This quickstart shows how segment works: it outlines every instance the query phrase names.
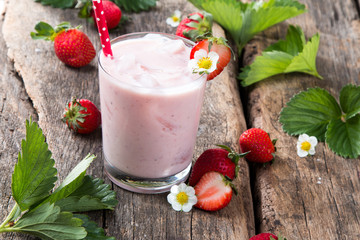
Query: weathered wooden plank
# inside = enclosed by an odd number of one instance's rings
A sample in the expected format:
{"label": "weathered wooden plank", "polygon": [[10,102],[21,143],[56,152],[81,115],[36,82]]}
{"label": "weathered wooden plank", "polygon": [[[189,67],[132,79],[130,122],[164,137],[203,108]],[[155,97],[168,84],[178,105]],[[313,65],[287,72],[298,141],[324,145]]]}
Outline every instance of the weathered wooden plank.
{"label": "weathered wooden plank", "polygon": [[348,83],[360,84],[360,64],[359,13],[356,9],[355,1],[320,1],[303,0],[308,9],[308,13],[278,25],[259,35],[245,49],[244,63],[248,65],[251,60],[273,41],[284,37],[288,24],[298,24],[303,28],[307,38],[320,31],[321,38],[317,61],[318,71],[323,76],[324,80],[302,74],[290,74],[277,76],[247,88],[249,102],[248,106],[249,122],[252,127],[260,127],[268,131],[273,138],[277,138],[277,157],[275,163],[265,168],[254,166],[254,199],[256,226],[258,232],[279,232],[291,239],[360,239],[359,179],[360,165],[359,159],[345,159],[333,154],[323,142],[317,146],[315,157],[299,158],[296,153],[296,138],[283,133],[281,125],[278,121],[279,113],[291,96],[310,87],[318,86],[326,89],[332,94],[337,97],[342,86]]}
{"label": "weathered wooden plank", "polygon": [[[7,56],[7,51],[0,51],[0,134],[0,189],[0,203],[1,221],[10,212],[13,206],[14,202],[11,198],[11,174],[17,159],[20,148],[21,139],[25,137],[25,127],[24,129],[25,119],[31,117],[35,120],[37,120],[37,115],[32,106],[31,100],[28,97],[20,77],[17,74],[11,62]],[[0,239],[35,239],[28,236],[11,234],[5,234],[0,236]],[[1,13],[0,30],[3,24],[2,13],[5,6],[3,2],[0,2],[0,15]],[[0,36],[0,49],[6,49],[5,40]]]}
{"label": "weathered wooden plank", "polygon": [[[65,103],[73,96],[90,98],[99,106],[96,60],[82,69],[70,68],[61,63],[54,54],[51,43],[31,40],[29,35],[38,21],[42,20],[54,25],[63,21],[69,21],[74,25],[83,24],[82,30],[87,34],[98,50],[100,45],[96,29],[77,17],[77,11],[56,9],[30,1],[20,1],[10,0],[7,4],[5,19],[2,30],[8,54],[7,64],[18,72],[21,89],[26,92],[32,103],[29,110],[35,111],[40,125],[43,130],[59,171],[59,178],[63,179],[71,169],[89,152],[96,154],[99,158],[92,165],[88,172],[97,177],[105,178],[103,171],[101,136],[101,130],[87,136],[80,136],[68,131],[60,120]],[[248,164],[241,160],[240,178],[235,181],[240,190],[239,196],[235,196],[229,206],[223,210],[215,213],[208,213],[196,209],[190,213],[179,213],[172,210],[166,199],[166,194],[152,195],[134,194],[113,186],[120,203],[114,212],[108,211],[91,213],[92,218],[105,228],[108,233],[120,239],[235,239],[246,239],[254,233],[254,223]],[[238,150],[237,141],[240,134],[246,127],[235,79],[236,64],[234,61],[229,68],[222,76],[208,83],[194,159],[204,150],[218,144],[227,144]],[[190,13],[195,9],[185,0],[159,1],[157,7],[150,11],[130,15],[131,21],[119,30],[111,33],[111,38],[124,33],[142,31],[157,31],[174,33],[175,29],[166,25],[165,20],[176,9],[182,9],[184,13]],[[3,187],[7,189],[7,200],[10,196],[10,179],[7,173],[7,182]],[[15,117],[11,120],[17,123],[19,131],[24,131],[23,119],[19,122]],[[21,239],[21,235],[3,235],[13,239]],[[10,86],[4,86],[6,92],[16,83],[9,81]],[[12,165],[1,171],[12,172]],[[1,206],[8,206],[2,198]],[[1,157],[1,163],[9,160]],[[19,146],[13,152],[19,151]]]}

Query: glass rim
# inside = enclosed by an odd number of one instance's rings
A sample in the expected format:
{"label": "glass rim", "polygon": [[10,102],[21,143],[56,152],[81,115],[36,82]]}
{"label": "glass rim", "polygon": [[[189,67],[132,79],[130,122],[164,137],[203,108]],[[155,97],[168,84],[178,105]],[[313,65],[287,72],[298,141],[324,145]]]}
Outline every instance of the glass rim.
{"label": "glass rim", "polygon": [[[157,88],[152,87],[138,86],[121,80],[106,70],[101,63],[101,58],[103,57],[107,58],[103,53],[103,49],[99,49],[97,57],[98,57],[98,65],[104,73],[114,81],[117,85],[121,84],[132,88],[147,90],[161,90],[159,91],[165,90],[178,89],[186,87],[193,85],[200,85],[202,81],[206,81],[206,74],[202,74],[197,77],[192,81],[181,84],[175,86],[165,87],[155,87]],[[134,33],[129,33],[121,35],[109,41],[112,44],[122,40],[132,39],[137,37],[144,36],[148,34],[158,34],[166,37],[172,39],[180,39],[188,45],[194,46],[196,43],[188,39],[173,34],[158,32],[132,32]]]}

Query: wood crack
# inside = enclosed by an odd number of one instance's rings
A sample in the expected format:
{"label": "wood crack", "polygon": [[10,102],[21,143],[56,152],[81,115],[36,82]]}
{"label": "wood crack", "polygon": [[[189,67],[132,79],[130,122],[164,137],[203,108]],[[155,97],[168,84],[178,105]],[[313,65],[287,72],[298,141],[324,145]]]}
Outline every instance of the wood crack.
{"label": "wood crack", "polygon": [[356,8],[358,15],[359,19],[360,17],[360,4],[359,0],[353,0],[354,2],[354,4]]}

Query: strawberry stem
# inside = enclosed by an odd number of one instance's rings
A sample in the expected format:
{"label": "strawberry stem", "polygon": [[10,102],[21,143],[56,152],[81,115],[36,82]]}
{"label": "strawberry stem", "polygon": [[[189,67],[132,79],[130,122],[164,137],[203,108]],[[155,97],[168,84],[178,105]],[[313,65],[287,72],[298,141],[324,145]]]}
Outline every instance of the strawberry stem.
{"label": "strawberry stem", "polygon": [[[31,32],[31,36],[33,40],[41,39],[49,41],[54,41],[54,40],[58,34],[65,30],[72,29],[71,24],[68,22],[63,22],[58,25],[54,28],[52,26],[45,22],[41,21],[35,25],[35,28],[36,32]],[[75,28],[79,28],[82,26],[78,26]]]}
{"label": "strawberry stem", "polygon": [[240,166],[239,167],[238,163],[240,159],[241,158],[247,155],[250,151],[243,153],[240,154],[234,151],[229,147],[225,145],[215,145],[229,152],[228,154],[228,158],[236,165],[235,172],[235,177],[233,178],[236,178],[238,174]]}
{"label": "strawberry stem", "polygon": [[90,114],[80,113],[82,112],[86,112],[87,110],[87,108],[83,107],[80,103],[76,98],[72,98],[74,99],[70,102],[70,106],[65,109],[64,116],[62,119],[63,122],[67,123],[69,128],[74,130],[77,131],[77,129],[81,129],[82,127],[78,124],[80,123],[84,123],[85,119],[84,118]]}

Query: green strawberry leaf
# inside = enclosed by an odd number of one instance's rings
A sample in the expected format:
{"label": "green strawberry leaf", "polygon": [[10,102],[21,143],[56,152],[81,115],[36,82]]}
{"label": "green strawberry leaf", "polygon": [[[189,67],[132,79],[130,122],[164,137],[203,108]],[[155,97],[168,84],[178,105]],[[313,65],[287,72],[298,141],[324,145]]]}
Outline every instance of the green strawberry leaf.
{"label": "green strawberry leaf", "polygon": [[304,46],[306,43],[305,35],[304,34],[300,27],[291,25],[289,25],[289,27],[287,31],[286,39],[284,40],[280,40],[276,43],[272,44],[263,51],[266,52],[277,51],[284,52],[291,55],[292,56],[296,56],[301,52],[303,51]]}
{"label": "green strawberry leaf", "polygon": [[293,0],[274,0],[246,3],[242,3],[241,1],[233,0],[188,0],[198,8],[202,9],[212,14],[215,21],[219,23],[230,34],[237,45],[239,53],[240,55],[242,49],[248,41],[252,39],[256,34],[278,23],[301,14],[305,12],[305,5],[301,4],[297,1]]}
{"label": "green strawberry leaf", "polygon": [[92,20],[91,16],[92,2],[93,1],[86,1],[82,0],[83,4],[83,6],[81,7],[79,12],[78,15],[79,18],[87,18],[85,19],[91,18]]}
{"label": "green strawberry leaf", "polygon": [[34,209],[24,214],[20,220],[11,228],[12,231],[26,233],[47,240],[58,240],[83,239],[86,237],[87,233],[83,227],[80,226],[84,223],[81,219],[74,217],[72,213],[66,212],[60,212],[60,208],[49,203],[45,203]]}
{"label": "green strawberry leaf", "polygon": [[347,85],[341,89],[339,98],[341,107],[343,111],[346,115],[345,120],[347,120],[353,117],[357,114],[360,113],[360,86],[348,85]]}
{"label": "green strawberry leaf", "polygon": [[103,229],[103,228],[98,227],[96,223],[90,220],[88,216],[81,214],[75,214],[74,216],[77,218],[81,219],[83,222],[82,227],[84,227],[86,229],[87,233],[86,239],[85,237],[84,240],[115,240],[115,238],[113,237],[109,237],[105,236],[105,232]]}
{"label": "green strawberry leaf", "polygon": [[31,34],[32,39],[37,40],[37,39],[52,40],[55,33],[55,31],[53,27],[47,23],[45,22],[40,22],[36,24],[35,27],[36,32],[31,32],[30,36]]}
{"label": "green strawberry leaf", "polygon": [[76,5],[77,1],[78,0],[35,0],[35,2],[39,2],[43,5],[49,5],[55,8],[61,8],[63,9],[68,8],[72,8]]}
{"label": "green strawberry leaf", "polygon": [[46,201],[52,203],[65,198],[75,191],[82,185],[84,181],[84,177],[87,169],[91,163],[96,157],[93,155],[88,154],[68,175],[60,185],[51,195]]}
{"label": "green strawberry leaf", "polygon": [[307,73],[322,79],[322,78],[318,73],[316,69],[316,57],[320,39],[319,34],[315,34],[307,43],[304,34],[300,27],[297,27],[290,25],[288,29],[287,35],[285,40],[281,40],[264,50],[261,56],[256,57],[256,58],[252,64],[243,68],[238,78],[242,80],[242,86],[248,86],[262,80],[281,73],[300,72]]}
{"label": "green strawberry leaf", "polygon": [[100,239],[107,240],[113,240],[114,238],[105,236],[104,231],[84,216],[77,218],[70,212],[77,211],[86,211],[102,209],[113,209],[117,203],[115,192],[111,191],[109,184],[104,184],[101,179],[95,179],[90,176],[85,176],[86,170],[95,157],[94,155],[88,155],[74,168],[55,191],[50,196],[50,192],[54,187],[56,170],[54,167],[54,161],[51,157],[51,154],[45,141],[45,137],[37,124],[33,123],[30,118],[30,121],[26,121],[26,138],[21,142],[22,150],[19,154],[19,159],[15,167],[12,177],[12,188],[13,196],[16,202],[12,210],[0,225],[0,233],[5,232],[18,232],[33,235],[48,240]]}
{"label": "green strawberry leaf", "polygon": [[343,157],[348,158],[357,158],[360,154],[360,114],[356,115],[356,116],[346,120],[344,123],[341,119],[335,119],[330,121],[326,134],[326,142],[330,149],[337,154]]}
{"label": "green strawberry leaf", "polygon": [[120,9],[125,11],[126,12],[137,12],[149,10],[151,7],[155,7],[158,0],[130,0],[132,1],[124,0],[114,0],[114,1],[120,8]]}
{"label": "green strawberry leaf", "polygon": [[241,82],[242,86],[248,86],[254,83],[270,77],[279,74],[283,73],[290,64],[293,58],[293,56],[287,53],[278,51],[272,51],[270,52],[263,52],[261,56],[256,57],[255,61],[251,64],[241,69],[243,71],[239,74],[238,78],[243,81]]}
{"label": "green strawberry leaf", "polygon": [[283,130],[291,135],[297,135],[305,133],[311,136],[315,136],[319,141],[325,141],[325,133],[329,122],[333,119],[340,119],[342,112],[335,98],[330,93],[323,89],[319,88],[311,88],[294,96],[287,104],[287,106],[283,108],[280,114],[280,123],[282,123]]}
{"label": "green strawberry leaf", "polygon": [[295,95],[287,104],[280,113],[280,121],[283,126],[283,130],[291,135],[296,135],[304,133],[316,137],[321,141],[325,141],[331,150],[340,156],[347,158],[357,158],[360,154],[360,87],[352,85],[345,85],[340,92],[340,102],[341,108],[334,98],[326,90],[318,88],[313,88]]}
{"label": "green strawberry leaf", "polygon": [[22,211],[29,209],[33,205],[48,197],[57,179],[56,175],[57,171],[54,167],[54,161],[51,157],[51,153],[48,148],[45,138],[39,126],[30,119],[30,121],[26,120],[26,139],[22,140],[21,147],[22,149],[18,157],[18,161],[15,166],[12,178],[12,195]]}
{"label": "green strawberry leaf", "polygon": [[91,197],[91,196],[86,195],[79,197],[75,196],[71,196],[60,200],[54,203],[60,207],[62,211],[75,212],[81,212],[106,209],[114,210],[107,205],[102,203],[100,199]]}
{"label": "green strawberry leaf", "polygon": [[322,76],[319,75],[316,68],[316,58],[320,40],[320,36],[317,32],[304,46],[302,52],[299,52],[299,54],[293,58],[291,64],[285,69],[284,73],[297,72],[301,72],[309,74],[319,78],[322,79]]}
{"label": "green strawberry leaf", "polygon": [[77,212],[96,210],[104,209],[108,209],[113,210],[118,202],[116,199],[116,195],[114,191],[110,190],[110,185],[106,184],[103,184],[103,180],[97,178],[95,179],[87,175],[84,178],[83,184],[78,188],[71,194],[66,198],[58,200],[55,204],[60,207],[62,211]]}

